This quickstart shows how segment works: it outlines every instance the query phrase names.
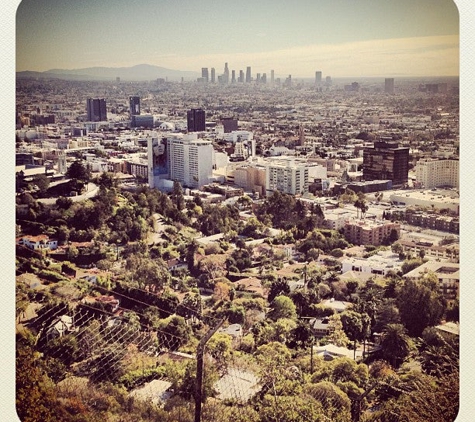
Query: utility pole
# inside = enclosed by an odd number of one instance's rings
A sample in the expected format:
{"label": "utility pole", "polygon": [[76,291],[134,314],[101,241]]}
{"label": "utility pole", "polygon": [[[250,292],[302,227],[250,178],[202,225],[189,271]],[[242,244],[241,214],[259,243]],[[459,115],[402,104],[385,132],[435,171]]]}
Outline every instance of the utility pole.
{"label": "utility pole", "polygon": [[224,322],[227,318],[222,318],[224,319],[219,320],[215,327],[211,328],[205,335],[201,340],[198,346],[197,351],[197,370],[196,374],[195,395],[195,417],[194,422],[201,422],[202,391],[203,375],[204,352],[206,344],[212,336],[219,328]]}

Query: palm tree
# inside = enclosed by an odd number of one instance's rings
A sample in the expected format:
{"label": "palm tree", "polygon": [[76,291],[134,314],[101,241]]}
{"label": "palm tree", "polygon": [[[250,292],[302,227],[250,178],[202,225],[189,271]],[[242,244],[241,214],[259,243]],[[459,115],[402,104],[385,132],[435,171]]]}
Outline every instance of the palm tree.
{"label": "palm tree", "polygon": [[413,347],[413,343],[411,339],[407,334],[406,328],[401,324],[388,324],[383,332],[381,344],[381,348],[384,358],[390,362],[393,367],[397,368],[409,354]]}

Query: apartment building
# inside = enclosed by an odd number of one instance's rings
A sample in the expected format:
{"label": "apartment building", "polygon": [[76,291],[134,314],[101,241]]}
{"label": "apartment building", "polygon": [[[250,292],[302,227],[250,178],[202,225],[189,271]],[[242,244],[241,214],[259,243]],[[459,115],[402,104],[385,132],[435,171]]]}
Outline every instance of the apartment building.
{"label": "apartment building", "polygon": [[440,160],[432,159],[419,160],[415,168],[416,176],[416,181],[426,188],[428,189],[436,187],[447,186],[458,188],[459,186],[459,160],[451,159]]}
{"label": "apartment building", "polygon": [[430,261],[425,263],[404,275],[404,278],[409,279],[417,279],[424,276],[427,273],[433,273],[436,275],[439,282],[439,288],[446,299],[453,300],[459,296],[460,266],[460,264],[456,263]]}
{"label": "apartment building", "polygon": [[195,133],[185,134],[182,138],[167,138],[168,161],[169,177],[171,180],[180,182],[184,186],[198,188],[208,183],[212,175],[213,163],[213,147],[211,141],[199,139]]}
{"label": "apartment building", "polygon": [[304,164],[297,164],[291,160],[275,160],[274,162],[267,164],[266,173],[266,191],[267,195],[272,194],[272,192],[277,191],[294,195],[308,193],[308,167]]}
{"label": "apartment building", "polygon": [[344,234],[346,239],[353,244],[362,245],[372,245],[377,246],[382,244],[385,238],[389,237],[394,229],[398,236],[400,235],[400,224],[386,221],[355,220],[345,222],[344,229]]}

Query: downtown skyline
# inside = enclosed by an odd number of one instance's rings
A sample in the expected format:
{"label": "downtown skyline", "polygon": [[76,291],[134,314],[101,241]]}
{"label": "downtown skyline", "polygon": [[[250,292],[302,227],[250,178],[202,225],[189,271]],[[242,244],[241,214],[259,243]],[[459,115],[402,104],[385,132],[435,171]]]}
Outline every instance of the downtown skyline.
{"label": "downtown skyline", "polygon": [[405,0],[397,2],[366,0],[355,2],[344,0],[336,2],[299,0],[291,6],[285,2],[265,0],[253,5],[246,1],[238,3],[224,0],[218,4],[210,0],[195,2],[183,0],[172,3],[166,1],[131,3],[119,0],[97,3],[88,0],[78,3],[61,0],[21,1],[16,16],[16,71],[44,71],[52,69],[73,69],[91,67],[126,67],[144,63],[176,70],[199,72],[202,67],[215,68],[218,74],[226,61],[237,71],[251,65],[254,73],[263,73],[275,68],[276,78],[290,74],[298,78],[310,78],[319,70],[332,77],[382,77],[459,76],[459,18],[456,4],[451,0]]}

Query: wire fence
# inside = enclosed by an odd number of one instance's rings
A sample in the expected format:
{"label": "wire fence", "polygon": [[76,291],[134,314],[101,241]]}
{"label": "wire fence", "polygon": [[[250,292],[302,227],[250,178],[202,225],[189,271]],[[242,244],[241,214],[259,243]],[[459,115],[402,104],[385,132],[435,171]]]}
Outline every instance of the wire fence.
{"label": "wire fence", "polygon": [[[42,358],[52,367],[56,367],[56,381],[64,395],[76,391],[86,395],[87,386],[79,387],[80,382],[102,383],[106,381],[123,385],[135,399],[150,402],[162,408],[171,396],[188,392],[188,401],[193,405],[194,419],[190,419],[190,413],[175,418],[178,422],[248,421],[279,421],[283,419],[301,421],[333,421],[332,412],[349,411],[348,405],[334,398],[329,399],[328,391],[315,389],[311,391],[305,390],[305,378],[301,369],[270,358],[263,364],[251,354],[237,352],[240,340],[234,339],[231,349],[226,356],[221,356],[207,349],[207,343],[225,320],[211,317],[207,333],[201,332],[202,343],[189,354],[176,352],[184,342],[179,332],[151,325],[146,311],[167,312],[165,308],[160,308],[121,293],[120,298],[139,304],[144,311],[129,313],[124,309],[117,313],[83,302],[70,307],[64,304],[44,307],[37,312],[38,316],[29,322],[29,326],[36,335],[36,347],[42,354]],[[180,365],[190,367],[192,376],[186,381],[192,385],[178,385],[171,372]],[[115,291],[102,288],[101,293],[117,296]],[[199,362],[202,358],[202,375],[200,381]],[[190,315],[196,315],[196,309],[190,308]]]}

